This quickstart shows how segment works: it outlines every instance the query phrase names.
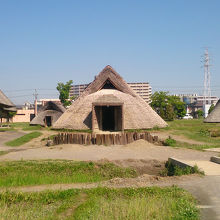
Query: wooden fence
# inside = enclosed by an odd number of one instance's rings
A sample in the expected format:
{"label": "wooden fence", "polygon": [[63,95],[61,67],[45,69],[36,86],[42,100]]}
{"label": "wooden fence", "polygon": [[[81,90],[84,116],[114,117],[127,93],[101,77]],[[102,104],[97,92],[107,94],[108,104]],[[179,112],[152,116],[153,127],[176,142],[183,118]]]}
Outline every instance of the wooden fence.
{"label": "wooden fence", "polygon": [[95,134],[97,135],[86,133],[60,133],[56,136],[53,137],[53,143],[54,145],[65,144],[70,144],[91,145],[107,145],[105,146],[114,145],[123,145],[131,143],[136,140],[143,139],[151,143],[158,144],[160,146],[161,142],[158,137],[159,136],[153,136],[148,132],[139,133],[137,132],[124,132],[126,133],[108,134]]}

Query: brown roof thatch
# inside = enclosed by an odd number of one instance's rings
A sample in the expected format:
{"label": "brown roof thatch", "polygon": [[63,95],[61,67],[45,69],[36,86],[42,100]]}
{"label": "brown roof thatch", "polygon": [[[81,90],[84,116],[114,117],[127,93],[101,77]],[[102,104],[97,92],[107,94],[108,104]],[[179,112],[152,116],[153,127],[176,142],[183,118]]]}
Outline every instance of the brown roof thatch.
{"label": "brown roof thatch", "polygon": [[51,116],[52,122],[51,120],[52,125],[57,121],[60,116],[64,113],[66,109],[61,105],[54,103],[56,102],[48,101],[45,106],[42,107],[39,111],[38,115],[35,117],[33,119],[30,123],[32,125],[38,125],[45,126],[45,117],[47,116]]}
{"label": "brown roof thatch", "polygon": [[209,123],[220,123],[220,100],[218,100],[218,101],[211,113],[204,119],[204,122]]}
{"label": "brown roof thatch", "polygon": [[123,104],[123,102],[118,98],[112,94],[108,94],[104,95],[100,97],[93,102],[93,104],[107,104],[105,105],[113,103],[116,104]]}
{"label": "brown roof thatch", "polygon": [[15,106],[4,93],[0,90],[0,106],[8,108],[9,107],[14,107]]}
{"label": "brown roof thatch", "polygon": [[[56,122],[53,127],[58,129],[62,128],[69,129],[92,129],[92,104],[100,101],[107,101],[118,102],[123,103],[124,113],[124,129],[143,129],[152,128],[156,126],[161,127],[167,126],[167,123],[145,102],[140,96],[135,93],[115,70],[110,66],[106,66],[99,74],[96,78],[84,91],[78,98],[62,116]],[[110,87],[105,87],[107,82]]]}

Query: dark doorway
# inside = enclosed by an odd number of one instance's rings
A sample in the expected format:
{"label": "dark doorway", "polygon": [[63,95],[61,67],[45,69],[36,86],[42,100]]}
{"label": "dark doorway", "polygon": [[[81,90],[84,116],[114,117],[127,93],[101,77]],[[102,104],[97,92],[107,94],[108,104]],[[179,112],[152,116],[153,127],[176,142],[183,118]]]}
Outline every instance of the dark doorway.
{"label": "dark doorway", "polygon": [[45,116],[45,124],[48,128],[49,127],[52,125],[52,117],[50,116]]}
{"label": "dark doorway", "polygon": [[115,130],[115,121],[114,110],[114,106],[103,106],[102,109],[102,128],[104,131]]}

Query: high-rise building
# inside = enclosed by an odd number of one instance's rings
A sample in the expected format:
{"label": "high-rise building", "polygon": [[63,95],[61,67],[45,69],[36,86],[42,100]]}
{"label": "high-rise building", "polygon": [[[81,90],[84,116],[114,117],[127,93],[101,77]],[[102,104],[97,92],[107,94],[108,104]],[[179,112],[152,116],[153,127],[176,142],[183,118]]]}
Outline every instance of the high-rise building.
{"label": "high-rise building", "polygon": [[72,97],[78,97],[85,89],[89,84],[81,84],[77,85],[72,85],[70,91],[69,96]]}
{"label": "high-rise building", "polygon": [[[148,82],[138,82],[136,83],[128,83],[129,86],[139,95],[148,103],[152,102],[151,101],[150,98],[152,93],[152,89]],[[81,84],[77,85],[72,85],[71,89],[70,90],[70,97],[78,97],[85,89],[89,84]]]}
{"label": "high-rise building", "polygon": [[138,82],[140,83],[136,82],[138,83],[128,83],[129,86],[139,95],[148,103],[152,102],[151,101],[152,89],[148,82]]}

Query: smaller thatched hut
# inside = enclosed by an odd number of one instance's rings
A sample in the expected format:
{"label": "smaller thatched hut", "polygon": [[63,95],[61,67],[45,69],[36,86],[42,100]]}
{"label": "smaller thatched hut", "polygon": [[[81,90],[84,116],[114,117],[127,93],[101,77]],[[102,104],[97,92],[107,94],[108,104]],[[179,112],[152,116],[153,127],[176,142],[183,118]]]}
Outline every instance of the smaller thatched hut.
{"label": "smaller thatched hut", "polygon": [[47,127],[49,127],[53,125],[65,111],[66,109],[61,105],[51,101],[48,101],[45,106],[42,106],[42,107],[39,111],[38,115],[35,117],[33,119],[30,123],[30,125],[39,125]]}
{"label": "smaller thatched hut", "polygon": [[204,122],[209,123],[220,123],[220,101],[219,99],[216,105],[212,111],[204,120]]}

